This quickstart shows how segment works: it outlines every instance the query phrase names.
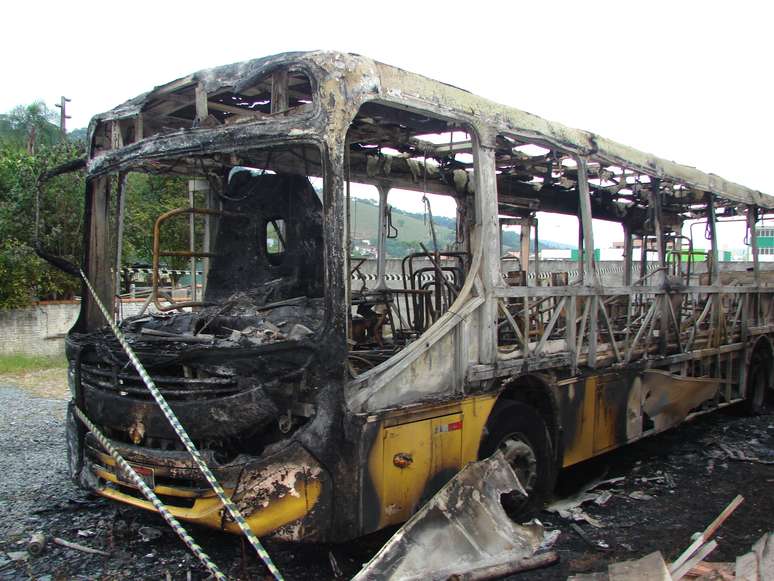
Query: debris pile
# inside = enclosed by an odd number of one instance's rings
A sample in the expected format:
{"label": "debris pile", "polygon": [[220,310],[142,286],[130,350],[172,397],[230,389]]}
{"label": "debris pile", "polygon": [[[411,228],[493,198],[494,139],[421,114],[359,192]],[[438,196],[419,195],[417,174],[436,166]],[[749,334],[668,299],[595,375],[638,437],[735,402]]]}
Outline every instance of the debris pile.
{"label": "debris pile", "polygon": [[[635,560],[610,563],[607,572],[573,575],[567,581],[678,581],[682,579],[701,581],[768,581],[774,578],[774,532],[764,534],[753,546],[751,551],[737,557],[734,563],[704,561],[718,545],[716,541],[710,541],[700,545],[690,553],[696,542],[674,562],[667,566],[661,553],[657,551]],[[703,534],[696,540],[703,541]]]}
{"label": "debris pile", "polygon": [[[624,483],[626,477],[617,477],[605,480],[601,479],[593,481],[578,493],[570,497],[556,501],[546,507],[547,511],[558,515],[562,518],[580,522],[585,522],[597,528],[604,527],[603,523],[587,514],[581,507],[584,503],[593,502],[599,506],[604,506],[613,496],[613,492],[608,488],[619,487]],[[644,494],[636,490],[629,495],[633,498],[639,498],[631,494]]]}
{"label": "debris pile", "polygon": [[302,341],[315,333],[310,327],[319,326],[321,319],[320,301],[301,297],[258,306],[246,303],[244,297],[236,295],[222,306],[205,308],[197,312],[187,312],[174,315],[160,312],[126,319],[122,325],[130,343],[205,344],[216,344],[223,348],[252,347],[283,341]]}
{"label": "debris pile", "polygon": [[[653,552],[639,559],[609,563],[607,572],[585,573],[569,577],[568,581],[602,581],[611,580],[626,581],[653,580],[676,581],[683,579],[698,579],[702,581],[732,580],[757,581],[767,581],[774,578],[774,532],[766,533],[756,542],[751,551],[738,557],[735,563],[717,563],[705,561],[718,546],[718,541],[712,539],[720,527],[745,500],[740,494],[701,532],[693,535],[691,544],[670,564],[666,563],[660,550]],[[643,501],[654,500],[656,497],[639,489],[627,493],[619,489],[613,492],[609,489],[624,485],[625,477],[594,481],[573,496],[553,502],[546,510],[572,522],[570,526],[586,544],[595,549],[604,551],[610,548],[606,541],[592,539],[576,522],[584,522],[598,528],[605,527],[602,521],[587,514],[581,507],[584,503],[593,503],[603,506],[615,495]],[[721,453],[712,450],[706,454],[712,459],[727,458],[764,463],[769,463],[759,458],[769,452],[761,446],[757,455],[752,459],[739,447],[733,447],[718,443]],[[634,482],[639,485],[654,483],[674,489],[675,485],[673,477],[667,472],[658,470],[655,477],[634,478]]]}

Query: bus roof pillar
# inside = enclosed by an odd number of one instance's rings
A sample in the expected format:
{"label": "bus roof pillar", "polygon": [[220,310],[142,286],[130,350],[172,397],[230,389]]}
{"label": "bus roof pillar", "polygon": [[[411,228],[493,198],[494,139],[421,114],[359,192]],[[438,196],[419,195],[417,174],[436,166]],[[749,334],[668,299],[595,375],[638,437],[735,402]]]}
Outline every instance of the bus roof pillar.
{"label": "bus roof pillar", "polygon": [[479,362],[484,363],[493,363],[496,357],[497,309],[497,299],[494,295],[494,289],[503,284],[500,272],[500,252],[495,152],[494,138],[480,137],[474,132],[472,136],[476,185],[475,198],[475,224],[472,241],[476,252],[482,252],[481,275],[486,300],[480,308],[479,331]]}
{"label": "bus roof pillar", "polygon": [[578,167],[578,180],[579,204],[581,223],[581,228],[583,236],[583,247],[582,251],[583,259],[583,284],[587,286],[599,284],[599,280],[597,275],[594,257],[594,247],[592,221],[592,215],[589,188],[587,178],[587,165],[585,157],[577,156],[576,160]]}

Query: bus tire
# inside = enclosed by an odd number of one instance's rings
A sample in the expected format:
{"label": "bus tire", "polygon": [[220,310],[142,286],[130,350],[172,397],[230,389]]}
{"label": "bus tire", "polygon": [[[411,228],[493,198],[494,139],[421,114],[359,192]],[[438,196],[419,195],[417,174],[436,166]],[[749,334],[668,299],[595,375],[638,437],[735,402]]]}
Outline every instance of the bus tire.
{"label": "bus tire", "polygon": [[765,356],[760,350],[756,350],[750,362],[746,396],[744,404],[746,413],[753,415],[759,415],[764,411],[766,398],[769,387],[770,363]]}
{"label": "bus tire", "polygon": [[518,491],[502,496],[503,507],[511,518],[522,522],[530,518],[540,511],[553,490],[556,479],[556,466],[553,446],[546,423],[538,412],[532,407],[524,403],[508,401],[501,401],[495,408],[487,424],[487,432],[480,449],[480,458],[487,458],[500,448],[528,494],[526,498]]}

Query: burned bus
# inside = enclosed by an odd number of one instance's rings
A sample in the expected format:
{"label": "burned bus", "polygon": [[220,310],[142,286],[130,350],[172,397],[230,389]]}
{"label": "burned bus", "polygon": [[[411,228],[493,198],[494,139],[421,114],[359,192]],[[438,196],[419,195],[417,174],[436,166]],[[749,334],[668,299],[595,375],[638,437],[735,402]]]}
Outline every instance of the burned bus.
{"label": "burned bus", "polygon": [[[756,225],[774,208],[774,198],[709,174],[483,99],[463,90],[353,54],[312,52],[284,54],[198,72],[158,87],[91,120],[86,164],[84,271],[96,291],[92,297],[84,288],[80,317],[66,338],[71,397],[67,428],[70,472],[79,484],[118,502],[154,510],[76,414],[85,414],[179,519],[229,531],[237,531],[111,332],[93,297],[115,306],[122,263],[121,241],[127,180],[134,172],[179,177],[191,188],[191,203],[159,215],[153,235],[152,285],[140,311],[119,318],[120,328],[211,470],[257,535],[296,541],[342,541],[404,521],[465,465],[501,449],[529,495],[503,499],[516,515],[539,508],[562,469],[682,422],[687,417],[737,403],[759,411],[772,384],[772,290],[758,264]],[[386,259],[386,248],[396,229],[389,203],[395,195],[440,196],[457,210],[452,238],[428,241],[395,263]],[[578,261],[570,269],[548,272],[538,259],[538,219],[547,213],[563,216],[577,226]],[[749,272],[720,269],[718,230],[728,220],[743,221],[754,264]],[[353,240],[366,237],[353,229],[352,196],[362,186],[376,191],[373,260],[352,256]],[[601,220],[622,230],[624,259],[617,280],[611,281],[595,261],[594,224]],[[186,297],[173,297],[162,290],[161,272],[170,256],[190,260],[194,283]],[[165,245],[162,231],[174,220],[201,221],[186,247]],[[686,224],[698,223],[709,240],[706,260],[696,259]],[[501,235],[517,226],[521,233],[519,260],[501,255]]]}

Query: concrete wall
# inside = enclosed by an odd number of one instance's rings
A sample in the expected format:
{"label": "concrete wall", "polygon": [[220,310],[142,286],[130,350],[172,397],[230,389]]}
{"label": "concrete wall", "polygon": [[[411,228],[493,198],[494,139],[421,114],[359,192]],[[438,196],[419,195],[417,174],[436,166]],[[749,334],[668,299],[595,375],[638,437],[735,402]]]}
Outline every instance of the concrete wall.
{"label": "concrete wall", "polygon": [[72,326],[77,318],[80,306],[79,302],[61,302],[40,303],[32,307],[12,310],[0,310],[0,354],[22,354],[38,356],[55,356],[64,354],[64,335]]}
{"label": "concrete wall", "polygon": [[[31,307],[12,310],[0,310],[0,355],[19,354],[34,356],[56,356],[64,354],[64,337],[77,320],[80,309],[80,301],[53,301],[39,303]],[[124,317],[137,314],[142,305],[141,301],[124,301],[122,309]]]}

